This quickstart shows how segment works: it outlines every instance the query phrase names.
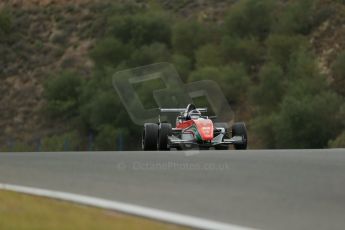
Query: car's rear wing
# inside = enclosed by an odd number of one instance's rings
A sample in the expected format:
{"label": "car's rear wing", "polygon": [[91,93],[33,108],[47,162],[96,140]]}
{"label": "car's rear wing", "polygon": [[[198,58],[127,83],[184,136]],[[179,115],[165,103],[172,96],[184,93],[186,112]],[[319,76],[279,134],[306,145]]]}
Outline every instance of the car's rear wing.
{"label": "car's rear wing", "polygon": [[[186,111],[186,108],[159,108],[160,112],[165,113],[170,113],[168,112],[177,113],[181,113]],[[196,110],[198,110],[200,112],[207,112],[207,108],[196,108]]]}

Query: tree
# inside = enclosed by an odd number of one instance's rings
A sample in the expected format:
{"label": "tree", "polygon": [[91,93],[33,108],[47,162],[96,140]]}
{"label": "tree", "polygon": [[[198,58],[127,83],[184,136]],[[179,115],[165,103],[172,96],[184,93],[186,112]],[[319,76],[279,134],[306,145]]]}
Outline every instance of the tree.
{"label": "tree", "polygon": [[344,51],[340,53],[334,62],[331,67],[333,78],[332,86],[339,94],[345,97],[345,51]]}
{"label": "tree", "polygon": [[129,63],[130,63],[130,66],[135,67],[152,64],[152,63],[159,62],[166,62],[170,61],[170,53],[165,44],[159,43],[153,43],[149,45],[145,45],[141,47],[132,53]]}
{"label": "tree", "polygon": [[220,66],[224,63],[220,47],[217,46],[212,44],[206,44],[198,49],[196,52],[195,56],[196,60],[196,65],[198,68],[208,66]]}
{"label": "tree", "polygon": [[269,34],[271,25],[273,8],[274,6],[274,1],[266,0],[256,1],[258,0],[243,0],[239,1],[232,6],[228,12],[226,17],[224,27],[225,25],[226,34],[230,36],[237,36],[241,38],[247,38],[254,37],[263,40]]}
{"label": "tree", "polygon": [[194,54],[195,50],[206,42],[207,38],[206,36],[205,29],[201,24],[195,21],[180,21],[175,24],[173,28],[172,37],[172,45],[175,51],[179,54],[185,55],[186,56],[192,60],[194,60]]}
{"label": "tree", "polygon": [[171,41],[170,42],[171,34],[171,21],[169,15],[161,11],[146,11],[148,12],[136,13],[137,14],[118,15],[112,16],[108,21],[108,36],[114,37],[119,39],[123,43],[128,43],[135,47],[139,47],[143,45],[148,45],[155,42],[163,43],[170,47]]}
{"label": "tree", "polygon": [[105,68],[106,66],[115,67],[122,63],[127,59],[128,59],[131,53],[131,47],[122,43],[122,42],[115,38],[109,37],[107,37],[102,40],[98,41],[95,46],[90,53],[91,58],[93,59],[95,63],[98,68]]}
{"label": "tree", "polygon": [[315,9],[315,2],[317,1],[311,0],[306,0],[302,1],[292,1],[288,2],[286,7],[283,8],[283,9],[275,21],[273,25],[273,31],[284,34],[303,34],[305,35],[309,33],[313,27],[314,24],[313,17]]}
{"label": "tree", "polygon": [[281,106],[281,110],[277,117],[274,128],[274,132],[276,137],[276,147],[281,148],[322,148],[327,147],[329,140],[334,139],[339,132],[339,124],[340,122],[336,115],[342,100],[335,94],[331,92],[323,92],[317,95],[306,95],[302,97],[291,95],[286,96],[283,101]]}
{"label": "tree", "polygon": [[96,150],[101,150],[103,151],[108,150],[112,150],[112,151],[116,150],[117,140],[116,141],[117,134],[116,130],[114,127],[107,125],[101,127],[99,132],[95,140]]}
{"label": "tree", "polygon": [[12,19],[11,15],[7,9],[7,11],[3,9],[3,10],[0,11],[0,38],[6,35],[11,31],[12,25]]}
{"label": "tree", "polygon": [[44,97],[47,103],[46,105],[46,109],[49,115],[53,117],[60,117],[65,118],[77,115],[78,108],[79,104],[79,97],[80,89],[82,85],[81,79],[76,73],[70,72],[61,72],[59,75],[50,77],[44,84]]}
{"label": "tree", "polygon": [[79,133],[76,131],[66,132],[68,133],[59,134],[47,137],[44,137],[41,142],[42,142],[41,151],[78,151],[81,144],[81,139]]}
{"label": "tree", "polygon": [[93,130],[97,130],[104,125],[109,125],[116,126],[116,114],[118,114],[118,108],[120,107],[120,103],[116,95],[115,91],[98,91],[88,103],[84,104],[81,108],[81,114],[86,120],[90,125]]}
{"label": "tree", "polygon": [[205,80],[208,79],[216,81],[219,84],[228,100],[232,103],[240,103],[246,96],[249,83],[249,77],[243,65],[239,64],[235,64],[221,68],[211,67],[206,67],[195,70],[197,71],[192,72],[189,78],[189,81]]}
{"label": "tree", "polygon": [[278,108],[284,94],[286,85],[283,70],[277,65],[273,63],[269,63],[262,67],[259,73],[259,84],[252,87],[251,92],[251,100],[256,108],[259,108],[260,113],[266,114],[276,110]]}
{"label": "tree", "polygon": [[176,54],[172,56],[172,61],[177,70],[178,73],[181,78],[186,81],[188,76],[192,69],[192,63],[191,59],[183,55],[179,54]]}
{"label": "tree", "polygon": [[284,71],[286,71],[292,55],[297,51],[303,47],[307,47],[307,43],[308,43],[305,37],[298,35],[290,36],[292,35],[287,35],[271,34],[265,42],[267,47],[268,53],[268,59],[272,62],[276,63],[282,67]]}
{"label": "tree", "polygon": [[253,37],[249,38],[242,39],[234,37],[226,36],[222,39],[221,47],[224,58],[226,62],[231,63],[244,63],[248,70],[252,70],[255,66],[260,64],[263,62],[264,58],[265,51],[259,41]]}

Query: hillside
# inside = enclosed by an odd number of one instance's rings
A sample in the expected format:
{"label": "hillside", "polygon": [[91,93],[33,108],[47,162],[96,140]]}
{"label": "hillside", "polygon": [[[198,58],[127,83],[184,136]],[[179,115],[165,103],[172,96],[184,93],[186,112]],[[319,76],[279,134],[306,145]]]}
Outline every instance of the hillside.
{"label": "hillside", "polygon": [[107,6],[103,3],[81,1],[71,4],[67,1],[9,1],[1,7],[10,7],[12,16],[11,37],[7,43],[1,43],[2,58],[1,63],[2,68],[1,75],[1,91],[3,96],[0,102],[1,112],[0,117],[1,143],[9,139],[30,141],[50,133],[57,132],[62,126],[47,122],[42,112],[42,106],[44,102],[42,95],[43,91],[43,82],[53,73],[66,68],[72,68],[82,73],[85,77],[89,76],[93,65],[88,56],[88,52],[98,35],[102,33],[102,16],[100,11]]}
{"label": "hillside", "polygon": [[[90,56],[90,51],[94,49],[96,43],[106,35],[108,18],[112,15],[111,7],[115,4],[122,3],[127,1],[75,0],[5,0],[0,3],[1,15],[3,27],[0,40],[0,91],[2,96],[0,100],[0,145],[3,149],[18,143],[25,143],[22,145],[36,146],[37,141],[44,137],[71,131],[71,123],[47,116],[45,110],[46,100],[44,96],[44,85],[48,78],[52,78],[63,70],[71,70],[86,80],[92,78],[98,64]],[[316,26],[305,34],[314,52],[320,72],[325,75],[330,85],[335,85],[336,92],[338,81],[343,81],[341,77],[335,78],[331,69],[339,54],[345,50],[345,5],[341,1],[319,0],[314,5]],[[132,4],[138,5],[142,8],[164,9],[180,20],[195,20],[207,27],[223,24],[226,13],[236,1],[205,1],[201,0],[191,1],[177,1],[162,0],[158,1],[138,1]],[[244,102],[242,107],[238,105],[237,112],[249,120],[253,115],[250,103]],[[87,130],[91,127],[77,126],[82,139],[88,139]],[[286,1],[281,1],[280,6],[275,9],[275,14],[279,14]],[[250,75],[257,76],[258,72],[254,70]],[[77,148],[85,148],[85,141]],[[260,142],[256,146],[261,147]]]}

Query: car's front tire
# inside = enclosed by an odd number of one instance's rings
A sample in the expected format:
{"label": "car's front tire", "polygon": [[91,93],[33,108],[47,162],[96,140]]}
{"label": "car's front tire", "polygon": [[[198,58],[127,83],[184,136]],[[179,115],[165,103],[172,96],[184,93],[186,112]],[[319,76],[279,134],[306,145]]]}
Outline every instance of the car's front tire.
{"label": "car's front tire", "polygon": [[233,124],[232,129],[232,137],[237,136],[241,136],[243,139],[243,143],[239,144],[234,144],[234,148],[238,150],[243,150],[247,149],[247,132],[246,127],[244,122],[237,122]]}
{"label": "car's front tire", "polygon": [[169,140],[168,137],[172,135],[172,127],[170,123],[162,123],[159,125],[158,140],[158,148],[159,150],[168,151],[170,150]]}
{"label": "car's front tire", "polygon": [[155,151],[157,150],[158,134],[158,125],[153,123],[145,123],[142,137],[142,149],[146,151]]}

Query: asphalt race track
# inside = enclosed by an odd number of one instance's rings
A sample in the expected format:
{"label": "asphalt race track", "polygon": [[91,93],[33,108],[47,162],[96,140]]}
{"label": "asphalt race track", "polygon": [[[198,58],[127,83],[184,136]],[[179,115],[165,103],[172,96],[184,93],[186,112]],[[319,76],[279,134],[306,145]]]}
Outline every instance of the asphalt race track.
{"label": "asphalt race track", "polygon": [[287,150],[207,151],[133,152],[80,152],[42,153],[0,153],[0,182],[81,194],[139,205],[248,227],[263,229],[345,229],[345,149],[335,150]]}

